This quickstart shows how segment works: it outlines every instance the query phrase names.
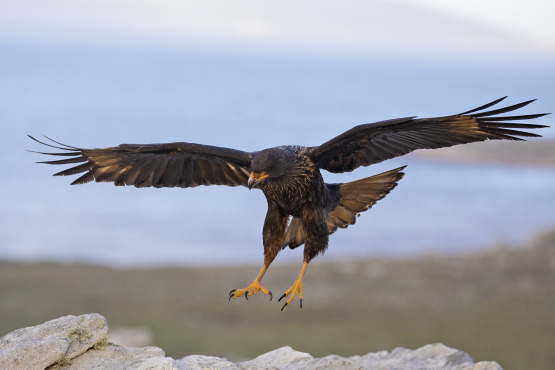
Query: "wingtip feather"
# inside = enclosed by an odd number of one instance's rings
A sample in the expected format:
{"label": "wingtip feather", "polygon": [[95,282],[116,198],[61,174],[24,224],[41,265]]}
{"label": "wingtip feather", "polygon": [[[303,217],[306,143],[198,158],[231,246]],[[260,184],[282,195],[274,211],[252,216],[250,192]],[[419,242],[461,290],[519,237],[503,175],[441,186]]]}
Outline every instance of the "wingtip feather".
{"label": "wingtip feather", "polygon": [[482,110],[490,107],[497,104],[507,98],[509,96],[505,96],[487,104],[481,106],[465,112],[458,114],[460,116]]}
{"label": "wingtip feather", "polygon": [[[28,137],[37,142],[44,145],[58,149],[62,150],[73,151],[78,148],[71,149],[65,148],[60,147],[51,145],[43,142],[37,139],[32,136],[27,134]],[[60,144],[63,145],[65,144]]]}

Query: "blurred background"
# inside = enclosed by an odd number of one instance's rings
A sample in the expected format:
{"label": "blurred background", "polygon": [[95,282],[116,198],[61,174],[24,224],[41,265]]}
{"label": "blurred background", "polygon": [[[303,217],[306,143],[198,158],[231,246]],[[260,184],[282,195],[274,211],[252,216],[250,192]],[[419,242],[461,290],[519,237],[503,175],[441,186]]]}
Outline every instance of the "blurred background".
{"label": "blurred background", "polygon": [[[555,128],[538,130],[545,137],[524,143],[490,142],[416,153],[342,175],[323,174],[327,182],[348,182],[407,164],[406,175],[395,190],[359,218],[356,225],[332,235],[327,255],[316,260],[307,271],[304,310],[295,305],[282,312],[264,297],[227,303],[227,292],[251,283],[262,263],[261,231],[266,209],[263,193],[242,188],[142,189],[115,187],[109,183],[68,186],[72,179],[50,176],[62,168],[33,164],[48,158],[24,150],[46,150],[25,135],[45,135],[68,145],[89,148],[131,143],[194,142],[252,151],[285,144],[318,145],[358,124],[409,116],[438,116],[463,112],[507,95],[505,106],[537,97],[538,101],[521,110],[523,114],[555,112],[555,3],[548,1],[468,1],[412,0],[380,1],[209,1],[18,1],[1,0],[0,5],[0,161],[0,261],[0,334],[64,315],[97,312],[105,315],[119,342],[143,337],[136,345],[158,344],[173,358],[198,353],[244,360],[286,344],[319,357],[333,352],[345,356],[439,342],[468,352],[476,360],[496,360],[504,369],[552,369],[555,365],[555,238],[550,230],[555,229]],[[281,253],[263,281],[278,296],[295,280],[303,258],[301,248]],[[533,123],[554,125],[553,115]]]}

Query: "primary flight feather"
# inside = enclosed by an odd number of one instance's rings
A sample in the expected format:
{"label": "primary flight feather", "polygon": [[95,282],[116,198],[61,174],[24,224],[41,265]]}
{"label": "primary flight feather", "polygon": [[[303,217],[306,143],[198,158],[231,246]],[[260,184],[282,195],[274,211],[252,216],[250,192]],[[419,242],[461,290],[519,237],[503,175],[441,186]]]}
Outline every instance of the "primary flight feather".
{"label": "primary flight feather", "polygon": [[268,209],[263,229],[264,263],[260,272],[251,285],[244,289],[233,289],[229,294],[229,299],[245,296],[246,299],[260,291],[272,297],[272,293],[260,284],[267,269],[280,251],[287,247],[292,249],[305,244],[303,266],[296,281],[279,299],[290,296],[281,309],[291,304],[298,293],[302,308],[303,292],[303,277],[309,262],[327,249],[329,235],[339,229],[355,223],[357,214],[368,209],[392,190],[403,176],[402,167],[354,182],[339,184],[325,184],[319,169],[335,173],[350,172],[361,166],[366,166],[409,153],[417,149],[432,149],[488,140],[524,140],[519,137],[536,137],[541,136],[520,130],[543,128],[548,126],[511,122],[538,118],[547,114],[508,116],[496,116],[524,107],[534,100],[494,110],[483,111],[506,98],[502,98],[478,108],[450,116],[419,119],[409,117],[359,125],[317,147],[283,146],[252,152],[181,142],[162,144],[122,144],[117,147],[86,149],[68,146],[49,139],[60,146],[48,144],[31,137],[39,143],[66,151],[54,153],[39,153],[69,158],[38,163],[57,164],[79,164],[54,175],[63,176],[84,173],[71,184],[92,182],[113,182],[116,186],[155,187],[194,187],[202,185],[244,186],[261,189],[268,200]]}

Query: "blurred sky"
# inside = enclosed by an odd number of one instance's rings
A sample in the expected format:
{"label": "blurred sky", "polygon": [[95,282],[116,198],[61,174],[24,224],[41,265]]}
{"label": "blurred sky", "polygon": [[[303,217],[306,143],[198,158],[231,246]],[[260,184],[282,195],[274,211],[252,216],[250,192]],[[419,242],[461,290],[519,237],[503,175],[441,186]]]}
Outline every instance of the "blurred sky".
{"label": "blurred sky", "polygon": [[[67,144],[85,147],[102,147],[128,143],[187,141],[251,150],[286,144],[317,145],[358,124],[405,116],[436,116],[461,112],[509,94],[508,104],[539,98],[521,113],[553,112],[555,97],[555,3],[546,1],[441,1],[437,0],[351,1],[7,1],[0,1],[0,118],[4,135],[0,136],[0,193],[0,257],[23,260],[92,261],[119,265],[258,262],[263,254],[260,237],[266,205],[261,192],[222,187],[187,189],[122,189],[106,183],[69,187],[70,179],[49,176],[62,168],[33,164],[43,159],[22,149],[44,150],[24,136],[45,134]],[[410,163],[401,185],[362,217],[355,226],[332,236],[330,256],[403,255],[432,250],[447,251],[474,250],[500,240],[517,244],[531,234],[555,225],[555,174],[553,169],[424,164],[401,158],[345,175],[324,175],[328,182],[350,181]],[[544,129],[541,134],[553,138],[555,129]],[[287,254],[300,260],[300,250]],[[550,115],[540,123],[553,124]]]}
{"label": "blurred sky", "polygon": [[420,0],[377,1],[358,0],[344,1],[315,0],[247,1],[188,1],[174,0],[138,1],[134,0],[52,1],[3,0],[0,4],[0,31],[4,41],[49,44],[112,47],[141,47],[149,46],[187,49],[192,47],[212,51],[245,52],[279,54],[323,54],[328,56],[339,54],[345,57],[386,53],[398,55],[437,53],[483,53],[490,56],[502,53],[554,56],[555,52],[555,4],[551,1],[472,0],[464,1]]}

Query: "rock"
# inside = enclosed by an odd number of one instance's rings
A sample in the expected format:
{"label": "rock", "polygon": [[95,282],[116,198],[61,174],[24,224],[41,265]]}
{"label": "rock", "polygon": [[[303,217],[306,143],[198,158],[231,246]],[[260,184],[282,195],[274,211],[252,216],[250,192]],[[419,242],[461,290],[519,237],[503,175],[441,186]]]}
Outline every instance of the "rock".
{"label": "rock", "polygon": [[60,368],[60,370],[132,370],[178,370],[179,368],[173,359],[166,357],[162,349],[155,347],[136,348],[130,347],[124,347],[113,345],[108,345],[102,349],[96,350],[92,349],[80,356],[74,359],[71,364]]}
{"label": "rock", "polygon": [[[467,353],[447,347],[442,344],[430,344],[415,350],[411,350],[403,348],[397,348],[390,353],[383,351],[376,353],[370,353],[361,357],[360,356],[350,357],[351,361],[365,370],[476,370],[481,369],[502,370],[500,366],[496,363],[482,363],[474,364],[472,359]],[[492,367],[488,368],[484,364]]]}
{"label": "rock", "polygon": [[108,327],[104,318],[97,314],[77,316],[68,316],[47,322],[41,325],[17,330],[0,338],[0,369],[5,370],[112,370],[308,370],[503,370],[496,362],[482,362],[474,364],[472,359],[467,353],[438,344],[430,344],[415,350],[397,348],[391,352],[383,351],[348,358],[332,355],[321,358],[313,358],[310,354],[296,351],[286,346],[259,356],[252,360],[236,364],[222,358],[197,355],[188,356],[178,360],[167,357],[162,349],[155,347],[134,348],[115,345],[107,342]]}
{"label": "rock", "polygon": [[233,363],[221,358],[208,356],[195,355],[191,355],[175,361],[178,369],[183,370],[189,369],[194,370],[214,369],[231,370],[240,370],[238,366]]}
{"label": "rock", "polygon": [[390,353],[386,351],[382,351],[375,353],[369,353],[363,356],[354,356],[349,358],[333,355],[315,359],[307,353],[294,351],[291,347],[284,347],[260,356],[253,360],[238,364],[242,370],[274,369],[285,370],[330,370],[334,369],[347,370],[469,370],[503,370],[496,362],[482,362],[474,364],[472,359],[467,353],[439,344],[430,344],[415,350],[411,350],[403,348],[397,348]]}
{"label": "rock", "polygon": [[6,335],[0,339],[0,368],[7,370],[17,369],[34,370],[42,370],[54,364],[66,362],[82,354],[106,337],[108,330],[106,319],[97,313],[78,316],[67,316],[46,322],[37,326],[20,329]]}
{"label": "rock", "polygon": [[330,355],[322,358],[318,358],[311,360],[303,360],[293,364],[284,367],[284,370],[296,370],[307,369],[330,370],[334,369],[349,370],[353,370],[362,369],[362,367],[354,364],[351,360],[335,355]]}
{"label": "rock", "polygon": [[259,356],[255,359],[238,364],[243,370],[250,370],[254,368],[248,366],[254,366],[266,369],[271,368],[283,369],[287,366],[302,361],[312,360],[314,358],[307,353],[300,352],[293,350],[289,345],[275,350]]}

